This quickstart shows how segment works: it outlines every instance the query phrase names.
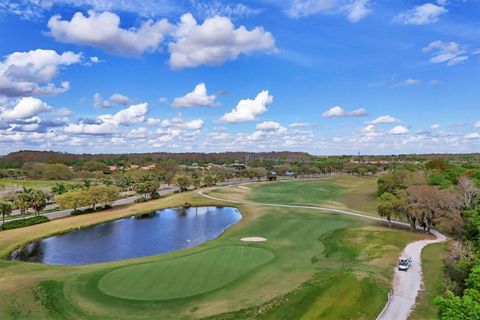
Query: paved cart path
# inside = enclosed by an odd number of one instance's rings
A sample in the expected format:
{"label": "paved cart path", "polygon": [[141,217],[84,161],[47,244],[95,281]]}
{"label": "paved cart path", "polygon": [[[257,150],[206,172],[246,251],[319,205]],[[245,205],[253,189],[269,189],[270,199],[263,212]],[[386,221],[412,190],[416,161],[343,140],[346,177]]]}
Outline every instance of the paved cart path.
{"label": "paved cart path", "polygon": [[413,258],[413,264],[407,272],[398,270],[398,268],[395,268],[395,272],[393,286],[393,292],[390,297],[390,299],[382,313],[378,316],[377,320],[386,320],[407,319],[410,313],[414,308],[417,295],[421,287],[422,279],[421,253],[423,248],[429,244],[442,242],[448,239],[442,234],[433,230],[430,232],[437,238],[433,240],[422,240],[411,243],[406,246],[403,253],[403,256]]}

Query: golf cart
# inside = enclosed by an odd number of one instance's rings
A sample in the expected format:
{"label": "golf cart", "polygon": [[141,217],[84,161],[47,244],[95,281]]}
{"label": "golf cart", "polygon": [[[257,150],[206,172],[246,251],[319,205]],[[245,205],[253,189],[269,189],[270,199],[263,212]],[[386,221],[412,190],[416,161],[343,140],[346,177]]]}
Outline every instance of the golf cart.
{"label": "golf cart", "polygon": [[399,258],[398,269],[400,271],[408,271],[409,267],[410,267],[410,263],[408,259],[404,257]]}

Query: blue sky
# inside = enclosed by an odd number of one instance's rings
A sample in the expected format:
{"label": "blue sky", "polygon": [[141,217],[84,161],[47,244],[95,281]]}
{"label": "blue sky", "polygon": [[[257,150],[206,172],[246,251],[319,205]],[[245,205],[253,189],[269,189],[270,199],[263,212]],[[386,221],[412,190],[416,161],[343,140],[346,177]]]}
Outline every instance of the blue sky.
{"label": "blue sky", "polygon": [[305,151],[315,154],[385,154],[441,152],[480,152],[480,0],[396,1],[364,0],[198,1],[5,0],[0,6],[0,154],[22,149],[55,150],[71,152],[218,151],[240,150],[257,151],[284,150]]}

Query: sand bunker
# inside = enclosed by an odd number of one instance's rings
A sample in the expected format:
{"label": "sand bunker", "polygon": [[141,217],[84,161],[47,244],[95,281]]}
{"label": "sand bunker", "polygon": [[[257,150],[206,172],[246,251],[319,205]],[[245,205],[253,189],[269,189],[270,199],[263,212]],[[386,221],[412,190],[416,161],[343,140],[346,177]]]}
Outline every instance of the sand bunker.
{"label": "sand bunker", "polygon": [[238,186],[238,188],[245,189],[251,189],[245,186]]}
{"label": "sand bunker", "polygon": [[242,240],[240,241],[251,242],[262,242],[267,241],[267,239],[262,237],[245,237],[240,239]]}

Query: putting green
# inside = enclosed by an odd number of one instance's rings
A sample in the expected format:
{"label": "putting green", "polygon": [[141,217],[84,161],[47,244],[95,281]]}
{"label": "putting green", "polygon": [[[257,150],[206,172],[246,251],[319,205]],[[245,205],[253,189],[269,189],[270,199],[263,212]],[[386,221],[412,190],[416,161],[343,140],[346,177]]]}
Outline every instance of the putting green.
{"label": "putting green", "polygon": [[106,274],[100,279],[98,286],[101,291],[108,295],[120,298],[135,300],[167,300],[188,297],[212,291],[220,288],[232,282],[251,271],[261,266],[274,258],[274,254],[270,251],[259,248],[247,246],[224,246],[206,250],[188,256],[162,261],[135,265],[118,269]]}

